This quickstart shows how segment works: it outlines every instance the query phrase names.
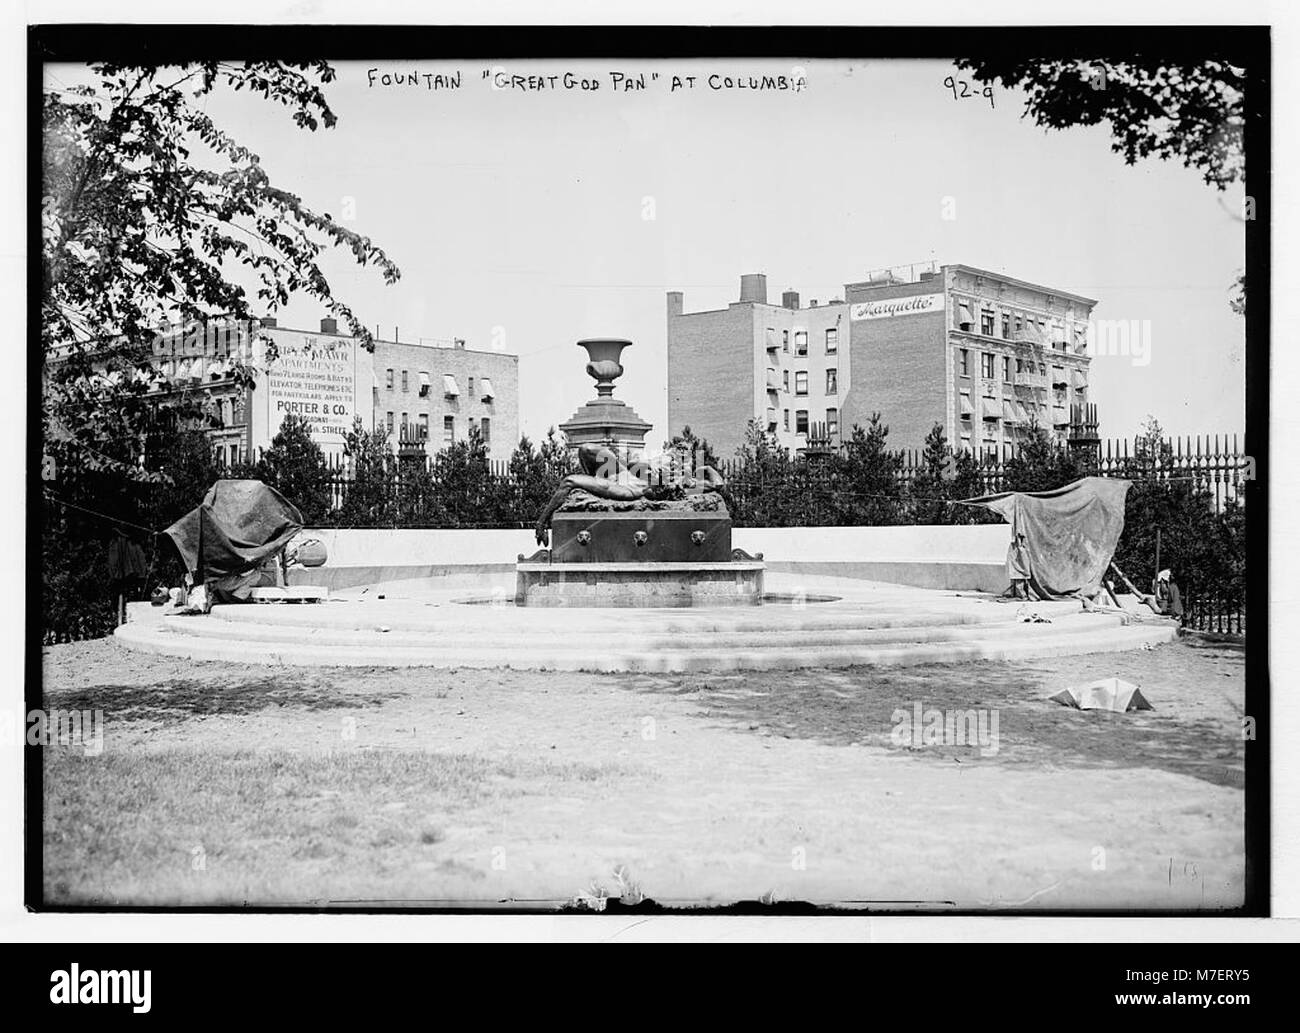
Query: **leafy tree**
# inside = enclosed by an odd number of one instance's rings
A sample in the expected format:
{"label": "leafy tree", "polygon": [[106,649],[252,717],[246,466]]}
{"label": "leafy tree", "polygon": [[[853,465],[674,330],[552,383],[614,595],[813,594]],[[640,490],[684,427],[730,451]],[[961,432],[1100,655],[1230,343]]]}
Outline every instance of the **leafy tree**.
{"label": "leafy tree", "polygon": [[366,430],[361,417],[355,417],[352,430],[346,435],[344,451],[348,461],[350,479],[341,505],[335,516],[336,525],[348,527],[388,527],[395,519],[395,491],[396,459],[387,440],[387,428],[382,425],[373,432]]}
{"label": "leafy tree", "polygon": [[902,516],[902,497],[898,479],[904,457],[888,449],[888,425],[882,423],[880,413],[873,413],[866,428],[854,424],[842,456],[837,459],[839,496],[840,523],[856,525],[884,525],[898,523]]}
{"label": "leafy tree", "polygon": [[[1122,59],[1047,59],[1006,55],[959,59],[955,64],[981,82],[1022,89],[1026,94],[1025,115],[1046,129],[1108,124],[1112,137],[1111,148],[1130,166],[1147,157],[1177,161],[1200,173],[1205,183],[1222,192],[1245,177],[1244,156],[1245,98],[1248,76],[1245,67],[1217,55],[1189,61],[1140,55]],[[1245,312],[1244,274],[1235,282],[1229,302],[1237,313]]]}
{"label": "leafy tree", "polygon": [[1034,422],[1028,427],[1028,437],[1020,443],[1014,456],[1004,464],[1004,489],[1008,491],[1037,492],[1052,490],[1076,480],[1082,475],[1077,460],[1068,448],[1056,442],[1046,430]]}
{"label": "leafy tree", "polygon": [[287,414],[270,446],[263,454],[256,467],[258,478],[275,488],[298,508],[307,526],[318,526],[326,521],[331,507],[330,473],[321,449],[312,437],[310,421],[293,414]]}
{"label": "leafy tree", "polygon": [[789,526],[796,522],[793,511],[799,500],[791,482],[794,465],[788,449],[778,444],[758,421],[751,419],[747,423],[743,440],[736,452],[735,476],[729,481],[729,490],[735,505],[732,515],[735,526]]}
{"label": "leafy tree", "polygon": [[664,443],[663,450],[671,456],[674,468],[685,476],[692,476],[702,467],[709,467],[721,472],[721,464],[708,440],[698,437],[687,424],[680,433],[675,435]]}
{"label": "leafy tree", "polygon": [[449,445],[437,454],[433,462],[433,473],[438,506],[444,512],[447,526],[475,526],[491,522],[495,484],[491,472],[487,448],[477,427],[471,427],[468,436]]}
{"label": "leafy tree", "polygon": [[498,509],[511,526],[531,526],[557,488],[562,479],[572,471],[572,460],[563,436],[550,426],[540,446],[536,448],[526,434],[522,435],[508,462],[508,476],[506,484],[501,485],[498,494]]}
{"label": "leafy tree", "polygon": [[[359,264],[377,266],[388,283],[398,279],[399,269],[367,238],[308,208],[296,195],[273,185],[257,157],[207,115],[207,99],[218,87],[254,93],[286,109],[297,126],[311,131],[336,124],[321,88],[335,77],[326,63],[210,62],[178,66],[97,64],[90,67],[96,83],[63,89],[47,87],[43,98],[41,334],[45,357],[45,431],[126,477],[140,477],[138,447],[148,415],[143,381],[162,379],[152,363],[152,341],[162,327],[219,315],[248,320],[252,315],[247,288],[231,276],[236,268],[251,285],[260,310],[274,312],[298,292],[308,294],[346,323],[365,347],[374,347],[370,334],[345,302],[336,298],[316,259],[327,246],[349,249]],[[104,437],[91,429],[106,410],[114,410],[117,449],[103,449]],[[88,394],[84,381],[97,371],[120,375]],[[234,374],[246,384],[253,373],[236,359]]]}
{"label": "leafy tree", "polygon": [[1222,190],[1244,177],[1243,131],[1245,124],[1246,69],[1217,57],[1193,61],[1141,56],[1117,60],[1095,59],[1050,60],[1010,55],[958,59],[957,67],[971,72],[978,81],[1022,89],[1026,94],[1025,115],[1049,129],[1108,124],[1112,134],[1112,148],[1129,166],[1146,157],[1177,160],[1200,173],[1207,184]]}
{"label": "leafy tree", "polygon": [[955,474],[956,461],[949,447],[942,424],[935,423],[926,437],[921,457],[921,466],[912,480],[911,488],[913,519],[918,524],[942,524],[952,522],[949,513],[953,507],[948,504],[950,486]]}
{"label": "leafy tree", "polygon": [[[170,380],[155,363],[152,345],[159,330],[219,316],[242,320],[283,307],[294,294],[307,294],[344,322],[367,348],[374,345],[363,321],[334,293],[317,260],[326,248],[343,247],[360,265],[373,265],[390,284],[400,272],[379,247],[272,183],[258,156],[215,123],[205,109],[216,91],[249,92],[285,110],[295,126],[310,131],[336,124],[321,88],[335,76],[325,63],[213,62],[179,66],[100,63],[89,66],[89,82],[64,89],[48,83],[42,101],[41,309],[43,462],[59,514],[75,503],[97,514],[85,517],[101,535],[119,518],[153,528],[164,525],[175,505],[194,506],[207,486],[193,468],[211,462],[211,454],[177,437],[204,426],[204,394]],[[61,517],[42,524],[46,584],[71,584],[68,565],[85,562],[70,536],[94,533]],[[87,613],[98,612],[93,583],[59,590],[64,599],[79,599]],[[255,372],[236,354],[230,368],[240,385],[249,385]],[[171,486],[172,502],[157,494],[157,485]]]}

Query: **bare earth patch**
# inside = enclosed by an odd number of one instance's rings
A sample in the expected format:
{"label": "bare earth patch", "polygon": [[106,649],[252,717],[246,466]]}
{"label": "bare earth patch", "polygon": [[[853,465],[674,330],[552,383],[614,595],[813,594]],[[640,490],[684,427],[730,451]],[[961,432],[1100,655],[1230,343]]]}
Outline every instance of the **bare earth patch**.
{"label": "bare earth patch", "polygon": [[[1244,665],[1240,652],[1175,643],[1150,651],[1033,661],[709,676],[365,669],[300,670],[186,661],[127,652],[110,640],[49,647],[45,659],[47,707],[103,709],[106,725],[102,756],[54,747],[46,759],[45,884],[48,904],[446,905],[499,902],[553,907],[629,874],[649,898],[676,905],[771,899],[898,908],[1227,908],[1242,902],[1244,863],[1242,802]],[[897,747],[891,740],[894,711],[923,708],[997,710],[1000,740],[995,754],[972,746]],[[1052,691],[1110,674],[1139,683],[1156,710],[1125,715],[1075,711],[1044,700]]]}

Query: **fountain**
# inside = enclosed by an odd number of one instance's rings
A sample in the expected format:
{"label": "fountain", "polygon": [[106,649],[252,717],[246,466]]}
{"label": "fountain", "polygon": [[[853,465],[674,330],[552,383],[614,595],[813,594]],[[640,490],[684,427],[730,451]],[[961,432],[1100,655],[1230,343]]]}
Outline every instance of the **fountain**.
{"label": "fountain", "polygon": [[537,541],[543,548],[529,557],[518,554],[515,605],[534,607],[644,607],[755,606],[763,601],[763,554],[752,556],[731,546],[732,527],[725,481],[714,469],[682,470],[676,465],[654,467],[639,461],[639,450],[649,426],[613,395],[613,383],[624,371],[619,359],[630,341],[604,338],[578,341],[590,356],[586,371],[597,381],[597,396],[562,426],[576,450],[580,472],[566,477],[537,522]]}

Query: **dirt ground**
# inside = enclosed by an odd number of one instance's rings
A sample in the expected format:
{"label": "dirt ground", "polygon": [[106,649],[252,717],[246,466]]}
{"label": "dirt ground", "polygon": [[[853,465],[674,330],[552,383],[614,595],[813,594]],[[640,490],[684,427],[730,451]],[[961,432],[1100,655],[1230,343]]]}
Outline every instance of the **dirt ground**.
{"label": "dirt ground", "polygon": [[[1243,897],[1244,658],[1237,650],[1178,642],[1152,650],[1035,661],[718,675],[610,675],[468,670],[298,669],[186,661],[133,653],[107,640],[46,648],[46,708],[103,710],[106,728],[102,755],[51,747],[46,762],[45,872],[48,903],[422,905],[504,902],[545,907],[624,894],[678,906],[762,899],[898,909],[1217,909],[1237,906]],[[1066,686],[1113,674],[1138,684],[1156,709],[1124,715],[1068,709],[1045,699]],[[930,745],[894,730],[919,711],[983,711],[998,733],[983,745]]]}

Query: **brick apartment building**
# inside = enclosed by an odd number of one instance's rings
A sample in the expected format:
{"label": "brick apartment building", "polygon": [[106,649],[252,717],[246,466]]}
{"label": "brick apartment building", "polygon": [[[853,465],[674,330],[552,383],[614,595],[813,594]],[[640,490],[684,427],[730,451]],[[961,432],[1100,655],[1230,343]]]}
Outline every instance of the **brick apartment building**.
{"label": "brick apartment building", "polygon": [[[403,437],[425,437],[430,454],[478,429],[493,459],[508,459],[519,439],[518,356],[469,348],[460,340],[430,344],[377,339],[372,354],[359,347],[351,335],[339,333],[335,319],[322,319],[319,331],[281,327],[267,317],[259,329],[274,341],[280,354],[269,366],[254,329],[235,320],[213,320],[160,334],[153,346],[153,363],[171,383],[173,393],[196,392],[214,419],[208,432],[219,460],[237,462],[268,446],[288,412],[301,415],[313,422],[313,437],[327,454],[341,454],[345,435],[359,414],[368,430],[387,426],[394,446]],[[242,389],[230,374],[231,360],[251,361],[259,371],[253,388]]]}
{"label": "brick apartment building", "polygon": [[809,433],[823,429],[834,444],[846,439],[854,424],[865,425],[873,412],[880,412],[894,448],[919,448],[935,423],[941,424],[954,448],[1009,457],[1034,421],[1064,441],[1072,407],[1088,402],[1087,326],[1095,300],[956,263],[913,275],[884,270],[845,286],[843,298],[802,305],[796,291],[785,291],[779,304],[769,303],[765,274],[743,275],[739,300],[720,310],[684,313],[682,292],[667,294],[668,417],[670,434],[688,425],[723,457],[729,457],[741,443],[747,421],[755,419],[781,444],[796,450],[807,446]]}

